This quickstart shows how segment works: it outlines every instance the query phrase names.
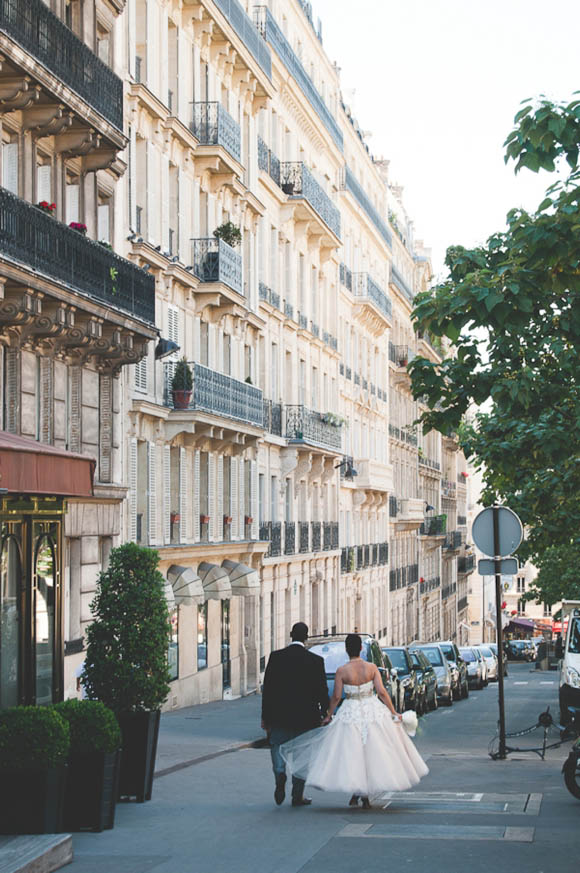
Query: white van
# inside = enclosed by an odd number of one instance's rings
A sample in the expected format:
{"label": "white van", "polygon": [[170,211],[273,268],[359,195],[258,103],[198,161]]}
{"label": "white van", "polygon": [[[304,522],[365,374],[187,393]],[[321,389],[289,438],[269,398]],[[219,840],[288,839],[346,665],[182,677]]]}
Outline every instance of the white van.
{"label": "white van", "polygon": [[566,618],[568,622],[560,673],[559,701],[560,707],[560,720],[562,724],[568,723],[574,718],[580,719],[580,601],[562,601],[562,627]]}

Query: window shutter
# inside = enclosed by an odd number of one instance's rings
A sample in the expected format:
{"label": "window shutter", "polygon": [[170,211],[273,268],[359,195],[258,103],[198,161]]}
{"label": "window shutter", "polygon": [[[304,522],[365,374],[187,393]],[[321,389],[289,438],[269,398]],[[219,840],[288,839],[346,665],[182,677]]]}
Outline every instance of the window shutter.
{"label": "window shutter", "polygon": [[129,508],[128,533],[130,541],[136,542],[137,536],[137,438],[131,438],[129,442],[129,466],[128,475],[129,497]]}
{"label": "window shutter", "polygon": [[194,455],[193,483],[193,538],[195,542],[200,542],[200,450],[196,449]]}
{"label": "window shutter", "polygon": [[208,506],[210,518],[209,529],[209,538],[212,542],[217,539],[217,520],[216,516],[217,512],[216,499],[216,455],[211,451],[208,455]]}
{"label": "window shutter", "polygon": [[98,205],[98,240],[105,242],[110,243],[110,207],[108,203]]}
{"label": "window shutter", "polygon": [[99,381],[99,482],[112,482],[113,426],[113,391],[112,376],[108,374],[100,374]]}
{"label": "window shutter", "polygon": [[179,344],[179,311],[178,307],[172,304],[168,304],[168,314],[167,337],[172,342]]}
{"label": "window shutter", "polygon": [[154,545],[157,540],[157,516],[156,493],[156,444],[148,442],[148,490],[147,494],[148,514],[148,537],[149,545]]}
{"label": "window shutter", "polygon": [[51,192],[51,168],[50,163],[46,165],[39,165],[37,168],[37,202],[46,201],[50,203],[52,201]]}
{"label": "window shutter", "polygon": [[179,452],[179,512],[180,516],[179,537],[180,542],[184,542],[190,538],[190,512],[189,491],[187,487],[188,478],[187,473],[188,455],[185,448],[180,447]]}
{"label": "window shutter", "polygon": [[164,445],[163,450],[163,537],[165,544],[171,543],[171,522],[170,518],[171,508],[171,449],[169,445]]}
{"label": "window shutter", "polygon": [[250,485],[251,489],[250,504],[250,510],[253,521],[251,527],[251,538],[257,541],[259,529],[258,525],[259,517],[258,477],[258,465],[256,461],[252,460],[250,463]]}
{"label": "window shutter", "polygon": [[79,184],[68,184],[66,187],[66,217],[67,223],[79,221]]}
{"label": "window shutter", "polygon": [[70,401],[68,417],[68,450],[75,452],[81,452],[82,392],[82,370],[80,366],[73,366],[69,368],[70,389],[70,393],[69,397]]}
{"label": "window shutter", "polygon": [[5,348],[5,429],[11,433],[16,434],[20,433],[19,412],[20,386],[20,350],[13,348]]}
{"label": "window shutter", "polygon": [[223,455],[220,454],[217,458],[216,492],[216,539],[223,540],[223,520],[224,512],[223,489],[223,474],[224,472]]}
{"label": "window shutter", "polygon": [[238,493],[239,509],[239,538],[244,540],[245,534],[245,490],[244,461],[240,459],[238,466],[239,489]]}
{"label": "window shutter", "polygon": [[144,357],[135,365],[135,386],[137,390],[145,392],[147,391],[148,383],[148,354],[146,353]]}
{"label": "window shutter", "polygon": [[18,195],[18,159],[19,155],[17,142],[12,142],[8,143],[4,143],[2,149],[2,171],[3,187],[14,194]]}
{"label": "window shutter", "polygon": [[239,538],[239,511],[238,488],[239,484],[238,467],[238,458],[232,456],[230,466],[230,486],[232,523],[231,526],[231,536],[233,540]]}

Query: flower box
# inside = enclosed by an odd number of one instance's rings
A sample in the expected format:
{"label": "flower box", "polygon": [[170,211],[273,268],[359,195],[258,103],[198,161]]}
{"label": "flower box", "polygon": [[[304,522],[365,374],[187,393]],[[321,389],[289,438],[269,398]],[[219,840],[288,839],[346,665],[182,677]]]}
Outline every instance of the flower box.
{"label": "flower box", "polygon": [[171,514],[170,512],[170,520],[171,524],[180,522],[180,514],[176,512],[172,512]]}
{"label": "flower box", "polygon": [[210,516],[208,515],[200,515],[200,523],[203,524],[208,524],[210,520]]}
{"label": "flower box", "polygon": [[253,523],[253,517],[249,516],[245,516],[245,524],[248,525]]}
{"label": "flower box", "polygon": [[224,524],[231,524],[232,522],[232,517],[230,516],[225,515],[224,514],[223,519]]}
{"label": "flower box", "polygon": [[82,235],[86,235],[87,231],[87,227],[84,223],[80,222],[69,222],[69,228],[70,228],[82,234]]}

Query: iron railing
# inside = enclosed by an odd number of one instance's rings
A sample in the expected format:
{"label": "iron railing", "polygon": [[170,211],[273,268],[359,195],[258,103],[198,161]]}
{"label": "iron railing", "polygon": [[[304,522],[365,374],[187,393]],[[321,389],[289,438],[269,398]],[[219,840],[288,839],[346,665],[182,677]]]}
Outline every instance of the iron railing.
{"label": "iron railing", "polygon": [[[261,428],[264,426],[264,407],[262,391],[255,386],[218,372],[196,362],[189,363],[193,377],[193,387],[187,409],[205,412],[248,423]],[[175,362],[166,362],[164,366],[165,384],[165,405],[174,408],[171,384],[176,365]]]}
{"label": "iron railing", "polygon": [[287,405],[286,410],[286,438],[290,440],[300,440],[337,451],[341,449],[342,431],[342,426],[329,423],[323,414],[311,410],[301,405]]}
{"label": "iron railing", "polygon": [[192,239],[192,255],[194,272],[201,282],[206,283],[221,282],[239,294],[243,296],[242,267],[242,257],[236,250],[220,239],[212,238]]}
{"label": "iron railing", "polygon": [[341,573],[347,573],[355,571],[355,547],[343,547],[341,551]]}
{"label": "iron railing", "polygon": [[458,600],[457,605],[457,611],[460,612],[467,608],[468,604],[468,598],[467,596],[463,596]]}
{"label": "iron railing", "polygon": [[457,515],[457,522],[458,526],[466,526],[467,524],[467,520],[466,516],[461,515]]}
{"label": "iron railing", "polygon": [[320,331],[319,326],[315,322],[311,321],[311,333],[317,338],[319,338]]}
{"label": "iron railing", "polygon": [[298,522],[299,532],[299,553],[308,553],[310,548],[310,526],[309,522]]}
{"label": "iron railing", "polygon": [[339,547],[339,522],[331,522],[331,549],[336,551]]}
{"label": "iron railing", "polygon": [[266,172],[279,187],[281,186],[280,173],[280,161],[274,153],[268,147],[264,140],[258,135],[258,165],[260,169]]}
{"label": "iron railing", "polygon": [[396,495],[389,495],[389,517],[393,518],[397,517],[398,511],[398,503]]}
{"label": "iron railing", "polygon": [[389,558],[389,546],[388,542],[379,543],[379,548],[378,565],[387,565]]}
{"label": "iron railing", "polygon": [[475,558],[472,554],[467,556],[459,556],[458,561],[457,567],[458,573],[465,574],[471,573],[475,568]]}
{"label": "iron railing", "polygon": [[427,593],[440,587],[441,580],[439,576],[437,576],[420,582],[420,594],[422,595]]}
{"label": "iron railing", "polygon": [[321,551],[322,539],[322,523],[312,521],[311,526],[312,552],[317,552]]}
{"label": "iron railing", "polygon": [[224,108],[220,102],[199,102],[193,103],[191,130],[194,135],[199,141],[201,145],[215,145],[223,147],[236,161],[241,162],[241,138],[239,125]]}
{"label": "iron railing", "polygon": [[256,27],[266,41],[276,52],[297,83],[342,152],[343,149],[343,136],[339,126],[327,107],[277,23],[269,9],[265,6],[254,6],[254,19]]}
{"label": "iron railing", "polygon": [[462,543],[462,533],[459,531],[454,531],[447,533],[447,534],[444,546],[446,549],[452,551],[460,548]]}
{"label": "iron railing", "polygon": [[457,476],[457,483],[465,487],[467,485],[467,481],[468,475],[466,472],[460,472]]}
{"label": "iron railing", "polygon": [[282,403],[276,403],[270,400],[264,400],[263,406],[264,414],[263,424],[266,432],[282,437]]}
{"label": "iron railing", "polygon": [[322,526],[323,530],[323,550],[326,551],[331,549],[331,531],[330,522],[323,522]]}
{"label": "iron railing", "polygon": [[345,369],[345,376],[347,380],[352,380],[352,370],[351,368],[347,366]]}
{"label": "iron railing", "polygon": [[295,522],[286,522],[284,528],[284,554],[294,554],[296,550],[296,526]]}
{"label": "iron railing", "polygon": [[96,299],[151,324],[155,324],[155,278],[127,260],[4,189],[0,187],[0,251],[3,257],[16,261],[39,275],[48,277],[83,295]]}
{"label": "iron railing", "polygon": [[442,590],[442,598],[443,600],[447,599],[456,593],[456,584],[455,582],[445,586]]}
{"label": "iron railing", "polygon": [[340,212],[316,180],[307,166],[302,162],[282,162],[280,166],[281,188],[288,196],[304,198],[312,207],[336,237],[341,238],[341,221]]}
{"label": "iron railing", "polygon": [[298,315],[298,323],[300,328],[304,330],[306,330],[308,326],[308,320],[307,316],[299,312]]}
{"label": "iron railing", "polygon": [[360,386],[361,380],[360,374],[356,372],[354,374],[354,378],[353,380],[355,385]]}
{"label": "iron railing", "polygon": [[392,303],[388,296],[384,291],[368,273],[352,273],[353,294],[358,297],[362,297],[369,298],[377,307],[381,312],[390,318],[392,317]]}
{"label": "iron railing", "polygon": [[215,0],[217,6],[227,19],[250,53],[270,80],[272,75],[271,64],[271,55],[269,47],[257,31],[253,21],[247,14],[238,0]]}
{"label": "iron railing", "polygon": [[281,534],[282,526],[281,522],[270,522],[270,546],[269,553],[271,557],[281,556]]}
{"label": "iron railing", "polygon": [[408,363],[414,358],[414,352],[406,345],[395,345],[391,342],[389,342],[389,359],[399,367],[407,367]]}
{"label": "iron railing", "polygon": [[407,298],[410,302],[414,302],[414,295],[412,289],[407,284],[395,266],[391,264],[391,276],[393,283]]}
{"label": "iron railing", "polygon": [[56,78],[73,90],[88,103],[119,131],[123,131],[123,82],[106,64],[53,13],[42,0],[0,0],[0,29],[51,72]]}
{"label": "iron railing", "polygon": [[425,457],[423,454],[419,454],[418,460],[420,465],[430,468],[437,471],[441,470],[440,462],[436,461],[436,460]]}
{"label": "iron railing", "polygon": [[364,211],[375,226],[387,244],[389,248],[392,248],[392,235],[388,228],[386,223],[381,217],[379,213],[349,167],[345,166],[341,173],[340,185],[341,189],[349,191]]}
{"label": "iron railing", "polygon": [[442,479],[441,482],[441,488],[443,496],[448,497],[454,499],[456,498],[456,483],[450,480]]}
{"label": "iron railing", "polygon": [[419,532],[421,536],[436,536],[446,534],[447,515],[438,515],[427,517],[421,525]]}
{"label": "iron railing", "polygon": [[389,427],[388,428],[389,432],[389,436],[399,440],[401,439],[401,429],[397,426],[393,424],[389,423]]}
{"label": "iron railing", "polygon": [[290,303],[286,301],[284,303],[284,313],[285,317],[290,318],[288,319],[294,320],[294,306]]}
{"label": "iron railing", "polygon": [[350,291],[352,291],[352,273],[348,267],[342,262],[339,269],[340,283]]}

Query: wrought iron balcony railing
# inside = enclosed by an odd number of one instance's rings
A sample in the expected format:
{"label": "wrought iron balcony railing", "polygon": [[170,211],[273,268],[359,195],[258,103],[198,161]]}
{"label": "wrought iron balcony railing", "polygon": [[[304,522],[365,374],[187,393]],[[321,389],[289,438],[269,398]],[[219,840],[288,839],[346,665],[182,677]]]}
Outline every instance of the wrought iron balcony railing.
{"label": "wrought iron balcony railing", "polygon": [[347,573],[355,571],[355,547],[344,547],[341,551],[341,573]]}
{"label": "wrought iron balcony railing", "polygon": [[442,599],[445,600],[452,596],[452,595],[456,593],[456,583],[452,583],[442,588]]}
{"label": "wrought iron balcony railing", "polygon": [[387,541],[383,543],[379,543],[379,556],[378,561],[379,565],[387,565],[389,558],[389,545]]}
{"label": "wrought iron balcony railing", "polygon": [[354,378],[353,380],[355,385],[360,386],[361,380],[360,374],[356,372],[354,374]]}
{"label": "wrought iron balcony railing", "polygon": [[389,495],[389,517],[393,518],[397,517],[398,511],[398,503],[396,495]]}
{"label": "wrought iron balcony railing", "polygon": [[339,547],[339,526],[338,522],[331,522],[331,549],[336,551]]}
{"label": "wrought iron balcony railing", "polygon": [[389,423],[389,435],[394,438],[400,440],[401,438],[401,430],[398,426]]}
{"label": "wrought iron balcony railing", "polygon": [[270,522],[270,548],[269,553],[271,557],[281,556],[281,538],[282,522]]}
{"label": "wrought iron balcony railing", "polygon": [[447,534],[444,546],[447,550],[453,551],[459,549],[462,543],[462,533],[459,531],[452,531]]}
{"label": "wrought iron balcony railing", "polygon": [[295,522],[286,522],[284,528],[284,554],[294,554],[296,550],[296,526]]}
{"label": "wrought iron balcony railing", "polygon": [[311,547],[313,552],[317,552],[321,551],[322,541],[322,522],[311,522],[311,537],[312,543]]}
{"label": "wrought iron balcony railing", "polygon": [[468,475],[467,472],[462,471],[464,472],[460,472],[457,476],[457,481],[459,485],[461,485],[465,487],[467,484]]}
{"label": "wrought iron balcony railing", "polygon": [[306,330],[308,326],[308,320],[307,316],[299,312],[298,315],[298,323],[300,328],[304,330]]}
{"label": "wrought iron balcony railing", "polygon": [[438,515],[425,518],[425,519],[420,528],[419,532],[421,536],[435,536],[444,535],[446,532],[447,515]]}
{"label": "wrought iron balcony railing", "polygon": [[83,295],[96,299],[115,309],[122,310],[148,323],[155,324],[155,282],[154,277],[108,249],[63,224],[41,210],[0,187],[0,251],[3,256],[67,286]]}
{"label": "wrought iron balcony railing", "polygon": [[412,289],[407,284],[395,266],[391,264],[391,276],[393,283],[407,298],[410,302],[414,302],[414,295]]}
{"label": "wrought iron balcony railing", "polygon": [[271,55],[269,47],[258,32],[252,20],[247,14],[238,0],[215,0],[216,4],[228,20],[250,53],[267,76],[271,79]]}
{"label": "wrought iron balcony railing", "polygon": [[419,464],[430,468],[434,470],[440,471],[441,467],[440,462],[426,457],[420,453],[419,456]]}
{"label": "wrought iron balcony railing", "polygon": [[392,302],[384,291],[372,278],[369,273],[352,273],[353,294],[357,297],[362,297],[369,298],[383,314],[390,318],[392,317]]}
{"label": "wrought iron balcony railing", "polygon": [[266,41],[276,52],[297,83],[341,151],[343,150],[343,136],[339,126],[333,117],[280,28],[269,9],[265,6],[254,6],[254,19],[256,27]]}
{"label": "wrought iron balcony railing", "polygon": [[386,223],[381,217],[379,213],[349,167],[345,166],[341,174],[340,187],[350,192],[375,226],[387,244],[389,248],[392,248],[392,235],[388,228]]}
{"label": "wrought iron balcony railing", "polygon": [[13,39],[57,78],[73,90],[118,130],[123,131],[123,81],[75,35],[47,6],[43,0],[0,0],[0,30]]}
{"label": "wrought iron balcony railing", "polygon": [[303,162],[282,162],[280,166],[280,187],[289,197],[304,198],[312,207],[336,237],[341,238],[341,219],[339,210],[335,207],[330,198],[318,183],[309,169]]}
{"label": "wrought iron balcony railing", "polygon": [[406,345],[395,345],[391,342],[389,342],[389,359],[399,367],[407,367],[408,363],[415,357],[413,350]]}
{"label": "wrought iron balcony railing", "polygon": [[264,400],[264,428],[266,432],[282,437],[282,410],[283,408],[281,403],[276,403],[270,400]]}
{"label": "wrought iron balcony railing", "polygon": [[340,280],[341,284],[345,286],[349,291],[352,291],[352,273],[344,263],[341,263],[339,270]]}
{"label": "wrought iron balcony railing", "polygon": [[281,187],[280,172],[280,161],[267,145],[262,138],[258,135],[258,165],[260,169],[267,173],[278,186]]}
{"label": "wrought iron balcony railing", "polygon": [[241,138],[239,125],[224,108],[219,102],[195,102],[193,106],[191,130],[194,135],[199,141],[201,145],[215,145],[223,147],[236,161],[241,162]]}
{"label": "wrought iron balcony railing", "polygon": [[286,301],[284,303],[284,313],[285,317],[290,318],[288,319],[294,320],[294,308],[292,304]]}
{"label": "wrought iron balcony railing", "polygon": [[324,414],[313,411],[301,405],[287,405],[286,410],[286,438],[290,440],[303,441],[336,451],[340,451],[342,438],[342,424],[336,425],[326,421]]}
{"label": "wrought iron balcony railing", "polygon": [[192,255],[194,272],[201,282],[206,283],[220,282],[224,284],[239,294],[243,296],[242,267],[242,261],[241,256],[236,250],[220,239],[212,238],[192,239]]}
{"label": "wrought iron balcony railing", "polygon": [[331,549],[331,531],[330,522],[323,522],[323,550],[326,551]]}
{"label": "wrought iron balcony railing", "polygon": [[441,488],[443,496],[453,499],[457,498],[456,497],[456,484],[454,481],[443,479],[441,482]]}
{"label": "wrought iron balcony railing", "polygon": [[441,580],[439,576],[437,576],[420,582],[420,594],[422,595],[427,593],[440,587]]}
{"label": "wrought iron balcony railing", "polygon": [[468,598],[467,596],[463,596],[458,600],[457,604],[457,608],[458,612],[460,612],[467,608],[468,604]]}
{"label": "wrought iron balcony railing", "polygon": [[[246,422],[260,428],[264,427],[264,407],[262,391],[253,385],[215,371],[196,362],[189,363],[193,376],[193,387],[187,409],[205,412],[231,419]],[[165,405],[174,408],[171,385],[174,371],[176,366],[175,362],[164,362],[165,386]]]}
{"label": "wrought iron balcony railing", "polygon": [[299,553],[308,553],[310,549],[310,526],[309,522],[298,522],[299,532]]}
{"label": "wrought iron balcony railing", "polygon": [[460,556],[458,559],[458,563],[457,567],[458,573],[465,574],[471,573],[475,568],[475,557],[472,555],[468,555],[466,556]]}

